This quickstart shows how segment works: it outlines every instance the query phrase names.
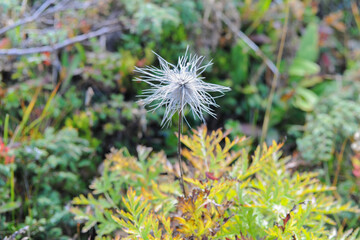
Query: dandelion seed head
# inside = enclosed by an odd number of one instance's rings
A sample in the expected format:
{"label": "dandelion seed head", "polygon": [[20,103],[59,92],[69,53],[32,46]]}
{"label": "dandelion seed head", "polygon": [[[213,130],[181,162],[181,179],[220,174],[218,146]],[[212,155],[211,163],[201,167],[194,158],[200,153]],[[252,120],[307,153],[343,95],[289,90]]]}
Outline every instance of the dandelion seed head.
{"label": "dandelion seed head", "polygon": [[[162,107],[165,107],[165,112],[161,124],[162,126],[171,124],[171,120],[174,114],[178,112],[183,112],[186,107],[189,107],[193,116],[205,122],[203,114],[207,113],[212,116],[217,117],[211,107],[218,107],[214,99],[222,95],[231,89],[220,85],[203,82],[201,75],[212,63],[211,61],[203,66],[201,65],[205,57],[188,54],[188,47],[184,56],[179,57],[177,65],[173,65],[154,52],[158,59],[160,64],[160,68],[156,68],[152,66],[141,68],[137,68],[134,70],[142,75],[135,80],[145,82],[150,85],[149,89],[143,91],[141,97],[143,97],[140,101],[145,105],[150,106],[152,112]],[[208,93],[213,92],[218,93],[218,96],[213,96]]]}

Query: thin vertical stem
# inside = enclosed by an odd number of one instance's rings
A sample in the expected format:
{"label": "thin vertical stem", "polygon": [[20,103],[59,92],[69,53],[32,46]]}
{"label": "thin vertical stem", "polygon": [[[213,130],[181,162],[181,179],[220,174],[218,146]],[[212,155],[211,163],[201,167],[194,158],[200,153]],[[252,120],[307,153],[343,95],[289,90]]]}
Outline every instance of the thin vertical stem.
{"label": "thin vertical stem", "polygon": [[181,138],[182,120],[182,110],[180,110],[179,113],[178,131],[178,153],[178,158],[180,169],[180,171],[181,185],[184,196],[185,198],[186,196],[185,187],[183,177],[182,159],[181,158]]}
{"label": "thin vertical stem", "polygon": [[[275,72],[273,78],[271,88],[267,102],[267,103],[264,120],[263,124],[261,137],[260,142],[260,147],[262,147],[264,142],[266,138],[269,125],[270,115],[271,117],[271,111],[273,99],[275,93],[275,89],[277,85],[279,76],[279,72]],[[289,5],[288,1],[286,1],[285,6],[285,14],[284,25],[282,30],[282,34],[280,43],[279,50],[277,57],[276,68],[279,70],[285,43],[288,25],[289,11]]]}
{"label": "thin vertical stem", "polygon": [[[11,170],[10,174],[11,172],[10,179],[10,196],[11,202],[14,202],[15,200],[15,183],[14,170],[14,166],[11,165]],[[12,210],[12,220],[15,221],[15,210]]]}
{"label": "thin vertical stem", "polygon": [[4,130],[3,141],[6,146],[8,142],[8,137],[9,121],[9,114],[6,114],[4,126]]}
{"label": "thin vertical stem", "polygon": [[346,145],[348,139],[345,139],[345,140],[342,145],[340,152],[336,157],[338,162],[337,164],[337,168],[335,174],[332,186],[336,186],[337,184],[338,178],[340,173],[341,167],[342,162],[344,157],[344,153]]}

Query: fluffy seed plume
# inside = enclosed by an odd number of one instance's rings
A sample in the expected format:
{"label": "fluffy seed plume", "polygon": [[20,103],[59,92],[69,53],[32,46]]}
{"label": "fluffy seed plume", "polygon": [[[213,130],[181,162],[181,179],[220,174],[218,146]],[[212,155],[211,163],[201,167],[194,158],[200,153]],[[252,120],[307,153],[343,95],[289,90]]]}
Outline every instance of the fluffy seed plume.
{"label": "fluffy seed plume", "polygon": [[188,47],[184,56],[179,57],[178,62],[176,66],[168,62],[154,52],[159,60],[160,65],[160,69],[152,66],[148,66],[143,68],[137,68],[134,70],[142,75],[135,79],[147,83],[152,87],[143,91],[143,94],[139,97],[144,97],[141,101],[145,105],[149,105],[152,112],[163,106],[165,107],[165,113],[161,125],[170,125],[172,117],[176,112],[183,113],[185,107],[189,107],[194,117],[200,119],[205,122],[203,114],[205,112],[214,117],[216,116],[211,107],[219,107],[216,103],[213,96],[208,93],[213,92],[218,93],[217,97],[222,96],[225,92],[230,90],[230,88],[214,84],[204,82],[201,75],[212,63],[211,61],[201,67],[204,57],[190,54],[188,54]]}

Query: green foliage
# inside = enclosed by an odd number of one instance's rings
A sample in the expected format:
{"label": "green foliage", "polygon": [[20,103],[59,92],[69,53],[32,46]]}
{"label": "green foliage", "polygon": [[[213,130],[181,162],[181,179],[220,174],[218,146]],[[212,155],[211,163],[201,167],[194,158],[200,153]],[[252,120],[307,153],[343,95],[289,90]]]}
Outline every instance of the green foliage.
{"label": "green foliage", "polygon": [[321,161],[331,161],[334,157],[334,152],[339,149],[344,140],[352,136],[358,130],[360,122],[359,116],[360,116],[359,86],[356,84],[349,84],[339,91],[333,92],[326,97],[323,97],[322,99],[317,105],[313,112],[307,115],[307,120],[303,137],[297,140],[298,147],[304,159],[314,162]]}
{"label": "green foliage", "polygon": [[[27,216],[24,222],[19,222],[19,227],[29,225],[31,234],[35,238],[47,238],[46,236],[53,238],[59,238],[64,234],[60,226],[65,223],[74,226],[71,216],[65,206],[75,195],[84,190],[89,178],[95,171],[92,161],[89,157],[92,150],[88,145],[87,141],[78,137],[77,130],[66,128],[56,132],[51,128],[47,128],[44,134],[43,138],[35,139],[25,143],[13,150],[15,157],[16,168],[15,175],[17,179],[15,189],[16,203],[7,202],[8,211],[13,210],[16,216],[15,221],[10,221],[12,218],[10,213],[4,216],[1,235],[11,233],[15,230],[17,221],[22,219],[19,217],[23,215]],[[3,189],[2,195],[8,195],[7,189],[2,186],[0,189]],[[3,169],[8,169],[10,165],[0,165]],[[10,174],[6,171],[5,179],[10,179]],[[2,204],[2,210],[6,207]]]}
{"label": "green foliage", "polygon": [[[352,160],[357,158],[357,154],[354,154],[350,147],[354,134],[358,131],[360,122],[359,116],[360,112],[359,101],[359,84],[348,81],[344,81],[344,86],[339,88],[335,85],[332,91],[327,91],[312,113],[307,114],[303,135],[297,138],[297,143],[300,155],[304,159],[312,166],[316,166],[317,170],[323,179],[328,183],[332,182],[333,186],[338,186],[338,192],[345,200],[358,203],[358,199],[350,196],[358,196],[359,192],[358,181],[356,173],[357,166],[353,161],[353,166],[350,168]],[[352,227],[358,226],[358,220],[354,215],[348,214],[341,214],[341,219],[353,219],[347,223]],[[324,169],[319,168],[324,165]]]}
{"label": "green foliage", "polygon": [[298,59],[305,59],[313,62],[317,60],[318,59],[319,51],[318,44],[319,38],[318,31],[319,25],[315,22],[310,22],[306,28],[305,32],[302,37],[300,42],[299,49],[297,52],[296,57]]}
{"label": "green foliage", "polygon": [[315,21],[311,21],[307,26],[303,34],[299,40],[300,42],[295,57],[289,67],[288,72],[289,76],[289,80],[292,85],[285,91],[287,92],[291,91],[293,96],[291,102],[294,107],[306,112],[312,111],[316,105],[318,101],[318,95],[310,89],[323,80],[315,76],[320,72],[320,67],[317,62],[319,55],[319,32],[318,34],[319,24]]}
{"label": "green foliage", "polygon": [[[243,146],[238,151],[231,150],[237,145],[242,144],[245,139],[228,140],[227,134],[219,130],[207,134],[207,130],[204,126],[195,131],[191,137],[183,136],[182,141],[187,147],[182,153],[190,165],[186,168],[187,197],[179,197],[179,182],[175,180],[177,166],[173,167],[167,163],[162,153],[149,156],[150,150],[143,147],[138,148],[138,160],[126,154],[126,150],[113,151],[105,160],[103,174],[92,185],[93,193],[87,197],[81,196],[73,199],[73,204],[87,206],[71,208],[76,218],[86,222],[83,231],[88,231],[92,225],[96,228],[99,240],[104,234],[109,237],[127,235],[126,239],[201,239],[205,238],[210,239],[274,239],[329,239],[332,234],[329,226],[337,224],[330,216],[346,211],[359,213],[359,209],[352,207],[348,204],[342,205],[330,194],[336,188],[323,185],[316,177],[316,173],[305,173],[291,172],[286,168],[287,158],[281,158],[280,146],[274,142],[270,148],[265,145],[258,147],[251,157]],[[120,185],[126,177],[131,187],[127,191],[127,197],[122,197],[128,186]],[[160,175],[165,169],[167,174],[165,182]],[[147,160],[150,167],[142,168]],[[163,204],[158,206],[159,195]],[[171,208],[165,207],[166,202],[170,203]],[[98,183],[107,182],[109,187]],[[352,236],[355,240],[358,230]],[[168,189],[170,184],[174,190]],[[336,237],[342,236],[334,232]],[[93,194],[99,196],[94,199]],[[161,168],[168,165],[167,169]]]}
{"label": "green foliage", "polygon": [[235,82],[233,83],[239,84],[243,83],[247,80],[249,71],[248,72],[249,64],[249,55],[248,50],[243,42],[240,41],[232,48],[231,53],[231,64],[235,66],[231,66],[234,70],[230,73],[231,79]]}
{"label": "green foliage", "polygon": [[14,181],[13,173],[16,167],[16,166],[13,162],[14,160],[13,155],[11,158],[8,149],[3,142],[0,141],[0,214],[1,214],[12,211],[20,207],[20,201],[17,201],[14,197],[12,191],[12,186],[10,185],[14,184],[10,181]]}
{"label": "green foliage", "polygon": [[[161,208],[166,213],[174,208],[175,200],[166,198],[162,192],[163,191],[178,195],[181,190],[174,180],[169,181],[160,174],[169,170],[167,166],[170,165],[165,157],[164,153],[150,154],[151,149],[139,146],[137,149],[138,154],[138,158],[132,157],[126,149],[117,150],[113,149],[104,162],[103,167],[102,176],[94,180],[90,187],[94,193],[87,196],[81,195],[73,199],[73,204],[91,206],[91,212],[85,209],[73,208],[70,211],[76,215],[75,219],[86,222],[85,226],[81,231],[86,232],[96,225],[97,234],[99,238],[113,232],[118,228],[111,216],[113,210],[119,209],[124,203],[127,208],[126,202],[122,201],[122,193],[129,187],[148,196],[152,201],[154,207],[158,212]],[[164,183],[160,191],[155,183],[160,181]],[[137,204],[131,204],[133,212]],[[97,194],[97,198],[93,197]]]}
{"label": "green foliage", "polygon": [[125,205],[126,212],[122,210],[118,212],[121,217],[121,219],[115,216],[112,216],[113,220],[118,224],[125,227],[125,232],[129,234],[128,239],[137,238],[148,239],[152,232],[155,237],[161,237],[161,231],[158,227],[159,223],[155,216],[149,213],[151,207],[146,200],[144,200],[139,197],[136,198],[136,193],[130,188],[127,194],[128,202],[123,197],[123,201]]}

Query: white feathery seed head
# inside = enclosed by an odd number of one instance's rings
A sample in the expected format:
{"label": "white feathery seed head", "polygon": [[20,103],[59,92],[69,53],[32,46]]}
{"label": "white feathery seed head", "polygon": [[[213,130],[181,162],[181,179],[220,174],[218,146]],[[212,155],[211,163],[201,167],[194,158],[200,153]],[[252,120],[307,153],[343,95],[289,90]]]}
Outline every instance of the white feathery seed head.
{"label": "white feathery seed head", "polygon": [[[194,117],[200,119],[205,122],[203,114],[205,112],[214,117],[216,116],[211,107],[219,107],[215,102],[214,98],[224,95],[224,92],[229,91],[229,87],[204,82],[201,75],[212,63],[211,61],[205,65],[201,66],[205,56],[200,56],[188,54],[188,47],[184,56],[178,57],[178,62],[176,66],[168,62],[154,52],[158,59],[160,64],[160,68],[156,68],[152,66],[147,66],[143,68],[135,68],[135,71],[142,75],[134,80],[136,80],[148,83],[152,87],[143,91],[141,102],[145,105],[150,105],[152,111],[164,106],[165,112],[161,125],[170,125],[173,115],[177,112],[181,112],[185,120],[184,112],[184,108],[189,107]],[[213,96],[208,93],[213,92],[218,93],[218,96]]]}

